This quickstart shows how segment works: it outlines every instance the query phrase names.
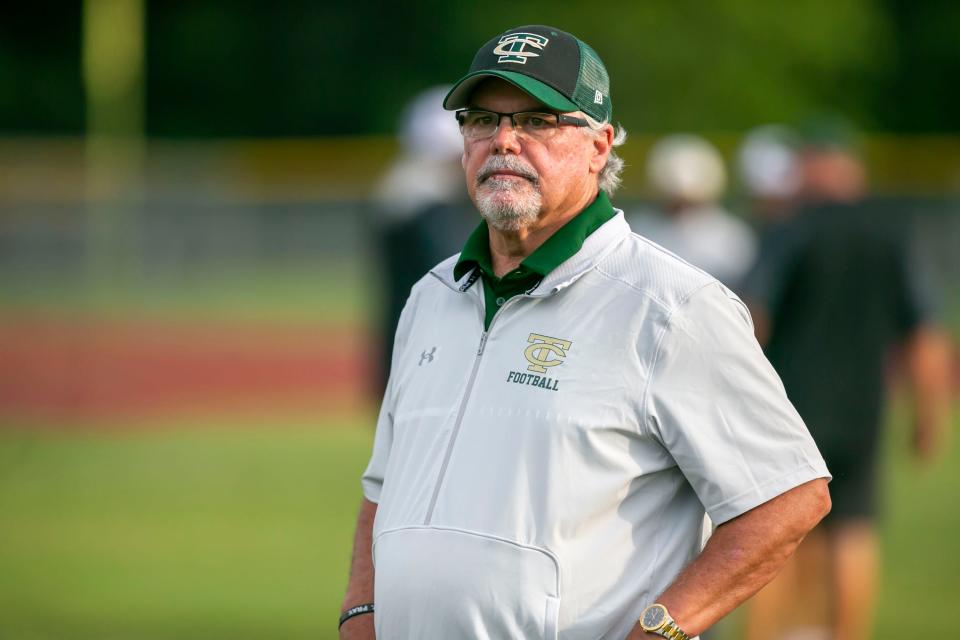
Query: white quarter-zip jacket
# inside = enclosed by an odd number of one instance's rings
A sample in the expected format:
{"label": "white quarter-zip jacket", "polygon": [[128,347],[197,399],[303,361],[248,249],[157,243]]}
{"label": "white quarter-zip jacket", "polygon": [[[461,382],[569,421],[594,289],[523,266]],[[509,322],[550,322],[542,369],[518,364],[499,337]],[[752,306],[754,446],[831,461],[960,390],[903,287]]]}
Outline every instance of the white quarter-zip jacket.
{"label": "white quarter-zip jacket", "polygon": [[378,422],[373,453],[362,482],[366,498],[379,504],[374,527],[376,633],[380,640],[523,639],[597,640],[625,637],[642,611],[700,551],[704,512],[718,525],[806,481],[829,475],[821,456],[753,336],[752,323],[744,304],[718,281],[632,232],[620,213],[587,237],[580,251],[556,268],[532,291],[505,301],[485,332],[482,287],[475,272],[454,281],[455,256],[438,265],[414,287],[399,323],[390,379]]}

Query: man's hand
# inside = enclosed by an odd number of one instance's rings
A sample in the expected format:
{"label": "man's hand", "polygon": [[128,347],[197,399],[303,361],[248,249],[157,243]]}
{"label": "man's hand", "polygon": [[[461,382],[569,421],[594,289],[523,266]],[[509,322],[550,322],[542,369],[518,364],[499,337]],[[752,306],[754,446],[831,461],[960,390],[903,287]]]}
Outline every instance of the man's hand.
{"label": "man's hand", "polygon": [[947,443],[951,395],[952,369],[952,351],[949,339],[941,330],[929,327],[921,327],[915,331],[906,344],[906,368],[913,389],[914,419],[913,448],[920,462],[925,463],[932,461],[935,456]]}
{"label": "man's hand", "polygon": [[[699,635],[755,593],[773,578],[803,538],[831,509],[826,479],[816,479],[798,486],[717,527],[703,551],[655,601],[665,605],[679,627],[692,637]],[[628,637],[632,640],[660,637],[644,633],[638,623]]]}
{"label": "man's hand", "polygon": [[915,420],[912,440],[913,450],[919,462],[925,464],[929,463],[934,460],[942,447],[941,442],[946,436],[945,430],[940,424],[925,420],[919,416]]}
{"label": "man's hand", "polygon": [[347,620],[340,628],[339,636],[340,640],[375,640],[374,619],[374,614],[370,613],[356,616]]}

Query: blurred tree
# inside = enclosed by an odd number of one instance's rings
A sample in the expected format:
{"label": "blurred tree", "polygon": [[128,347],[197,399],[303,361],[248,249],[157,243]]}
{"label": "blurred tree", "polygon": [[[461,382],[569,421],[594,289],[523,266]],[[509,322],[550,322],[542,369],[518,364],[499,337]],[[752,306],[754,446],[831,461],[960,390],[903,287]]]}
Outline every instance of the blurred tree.
{"label": "blurred tree", "polygon": [[717,0],[707,3],[690,0],[654,0],[642,3],[619,2],[571,22],[571,28],[599,49],[611,72],[615,109],[628,127],[645,130],[739,130],[761,122],[789,120],[826,104],[865,119],[864,92],[883,65],[886,30],[883,14],[878,13],[872,0],[837,0],[831,3],[768,3],[749,0]]}
{"label": "blurred tree", "polygon": [[448,79],[460,71],[475,42],[457,49],[463,10],[450,2],[388,3],[320,3],[304,0],[269,3],[226,4],[215,0],[176,0],[148,5],[148,130],[159,135],[332,135],[393,131],[400,108],[410,96],[429,84]]}
{"label": "blurred tree", "polygon": [[957,43],[960,32],[960,4],[955,0],[926,0],[919,2],[908,0],[884,0],[883,4],[894,30],[891,40],[894,51],[890,66],[875,87],[872,104],[882,128],[896,131],[915,132],[960,131],[960,48]]}
{"label": "blurred tree", "polygon": [[5,3],[0,13],[0,133],[78,133],[83,131],[85,115],[83,86],[81,80],[81,2],[40,3]]}
{"label": "blurred tree", "polygon": [[884,69],[888,34],[885,17],[871,0],[837,0],[829,6],[808,2],[783,6],[752,0],[720,0],[713,2],[655,0],[643,3],[614,0],[591,12],[578,2],[532,0],[521,5],[503,0],[489,0],[481,6],[426,0],[416,3],[320,3],[293,1],[274,4],[225,5],[211,0],[151,3],[149,23],[149,130],[160,135],[225,135],[250,133],[272,135],[384,133],[393,130],[397,110],[421,87],[455,80],[466,69],[478,45],[507,27],[543,21],[573,32],[596,47],[610,68],[617,115],[629,127],[651,130],[682,129],[741,129],[762,121],[789,119],[827,103],[869,121],[870,89]]}
{"label": "blurred tree", "polygon": [[[467,67],[478,45],[507,27],[546,22],[575,33],[596,47],[611,71],[616,117],[633,130],[741,130],[760,122],[792,119],[811,110],[839,110],[873,130],[960,132],[960,90],[952,80],[960,74],[960,51],[954,43],[960,28],[960,5],[954,0],[845,0],[772,3],[761,0],[647,0],[609,0],[593,9],[571,0],[455,4],[445,0],[349,3],[279,0],[272,3],[226,3],[215,0],[147,1],[147,131],[160,136],[277,136],[378,134],[393,131],[401,106],[422,87],[455,80]],[[79,62],[80,2],[58,2],[56,12],[43,3],[4,6],[0,30],[0,128],[9,131],[82,131],[83,101]]]}

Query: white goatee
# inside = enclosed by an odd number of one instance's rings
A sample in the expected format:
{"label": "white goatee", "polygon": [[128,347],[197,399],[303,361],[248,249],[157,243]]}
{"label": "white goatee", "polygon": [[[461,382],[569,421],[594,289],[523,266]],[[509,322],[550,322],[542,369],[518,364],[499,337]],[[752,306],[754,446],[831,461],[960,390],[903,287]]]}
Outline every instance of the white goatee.
{"label": "white goatee", "polygon": [[[542,206],[542,198],[539,186],[539,176],[533,168],[514,156],[491,156],[478,171],[476,190],[476,205],[481,215],[491,227],[501,231],[514,231],[530,226],[538,219]],[[497,170],[507,170],[521,175],[521,179],[491,175]]]}

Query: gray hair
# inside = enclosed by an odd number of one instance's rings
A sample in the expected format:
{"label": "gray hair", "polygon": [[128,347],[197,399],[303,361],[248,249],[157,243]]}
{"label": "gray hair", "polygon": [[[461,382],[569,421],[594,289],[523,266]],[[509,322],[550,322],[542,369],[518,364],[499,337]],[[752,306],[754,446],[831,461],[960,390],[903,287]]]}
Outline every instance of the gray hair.
{"label": "gray hair", "polygon": [[[618,123],[614,125],[614,137],[608,158],[598,177],[598,188],[609,196],[613,195],[621,183],[621,174],[625,166],[624,160],[616,153],[615,148],[625,143],[627,138],[627,132],[623,126]],[[594,119],[588,115],[582,114],[589,124],[588,135],[597,132],[607,123]]]}

